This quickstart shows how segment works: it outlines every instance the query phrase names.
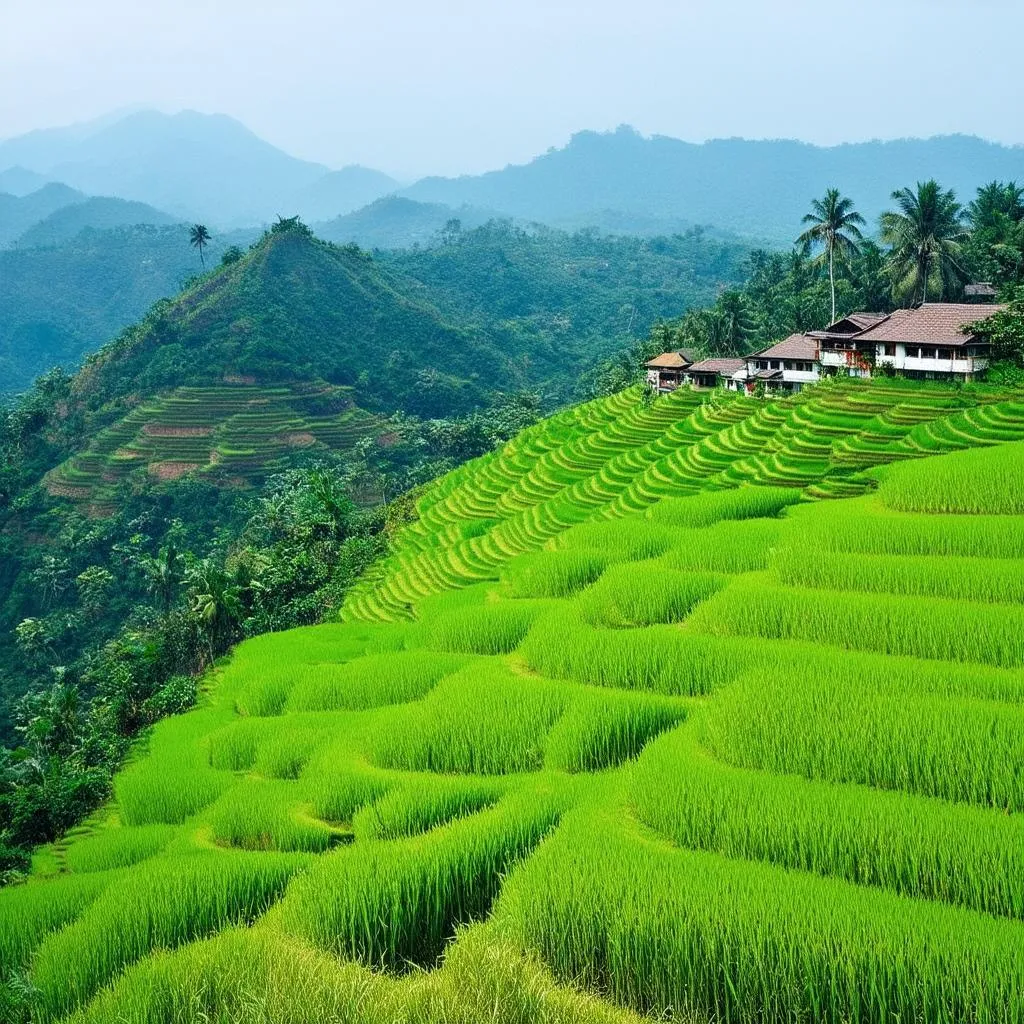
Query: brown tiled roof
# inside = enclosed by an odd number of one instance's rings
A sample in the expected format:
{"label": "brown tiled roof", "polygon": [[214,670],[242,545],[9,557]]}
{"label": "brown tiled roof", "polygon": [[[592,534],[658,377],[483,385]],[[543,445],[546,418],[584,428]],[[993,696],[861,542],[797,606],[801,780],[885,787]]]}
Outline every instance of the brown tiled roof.
{"label": "brown tiled roof", "polygon": [[647,367],[653,369],[685,369],[692,364],[692,353],[684,350],[663,353],[645,363]]}
{"label": "brown tiled roof", "polygon": [[961,330],[962,326],[980,320],[1005,307],[998,305],[981,306],[963,303],[930,303],[913,310],[898,310],[884,321],[860,335],[858,340],[888,343],[920,343],[953,346],[964,345],[973,339],[973,335],[966,334]]}
{"label": "brown tiled roof", "polygon": [[829,338],[840,338],[844,339],[855,337],[871,327],[886,319],[887,313],[854,312],[830,325],[823,330],[812,331],[807,333],[816,339]]}
{"label": "brown tiled roof", "polygon": [[693,364],[689,369],[689,373],[699,373],[708,374],[713,373],[728,376],[734,373],[745,365],[745,361],[740,358],[709,358]]}
{"label": "brown tiled roof", "polygon": [[815,361],[818,357],[818,345],[816,339],[806,334],[798,333],[792,335],[767,349],[753,354],[746,358],[777,358]]}

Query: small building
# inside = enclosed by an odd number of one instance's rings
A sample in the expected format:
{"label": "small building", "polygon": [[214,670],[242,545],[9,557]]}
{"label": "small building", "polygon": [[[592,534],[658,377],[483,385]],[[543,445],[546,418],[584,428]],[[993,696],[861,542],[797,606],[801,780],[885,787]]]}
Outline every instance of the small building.
{"label": "small building", "polygon": [[995,286],[989,282],[974,282],[966,285],[964,289],[965,301],[973,304],[994,303],[998,296],[998,292]]}
{"label": "small building", "polygon": [[680,385],[688,381],[687,373],[694,361],[691,350],[682,349],[663,353],[645,363],[647,374],[647,381],[650,388],[659,393],[665,393],[676,390]]}
{"label": "small building", "polygon": [[870,377],[874,366],[875,347],[873,343],[861,343],[860,339],[864,332],[887,318],[885,313],[856,312],[850,314],[823,330],[807,332],[818,344],[818,357],[823,375],[831,376],[842,370],[851,376]]}
{"label": "small building", "polygon": [[687,371],[692,386],[699,388],[711,388],[723,386],[730,390],[743,390],[746,376],[746,364],[744,358],[709,358],[692,364]]}
{"label": "small building", "polygon": [[927,303],[915,309],[897,311],[859,336],[859,344],[875,346],[875,366],[888,366],[904,376],[912,379],[969,380],[987,368],[990,348],[988,342],[963,328],[1006,307],[994,304],[980,309],[978,305],[963,303]]}
{"label": "small building", "polygon": [[745,383],[748,391],[752,391],[759,383],[763,383],[766,389],[771,391],[798,392],[806,385],[816,383],[821,378],[821,364],[819,358],[818,341],[807,334],[797,333],[764,350],[746,357],[746,374]]}

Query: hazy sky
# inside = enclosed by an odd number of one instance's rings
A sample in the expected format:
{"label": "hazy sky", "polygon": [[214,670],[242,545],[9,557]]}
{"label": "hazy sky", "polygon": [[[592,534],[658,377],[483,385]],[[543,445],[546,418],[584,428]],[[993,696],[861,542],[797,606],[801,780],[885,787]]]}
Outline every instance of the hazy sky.
{"label": "hazy sky", "polygon": [[1022,0],[778,0],[772,4],[755,0],[520,0],[512,2],[411,0],[0,0],[0,138],[139,105],[231,113],[262,136],[297,155],[336,166],[358,162],[409,178],[426,173],[475,172],[527,160],[582,128],[607,129],[626,122],[643,131],[699,141],[713,136],[794,137],[819,143],[967,131],[1003,142],[1024,143],[1024,76],[1021,71],[1024,7]]}

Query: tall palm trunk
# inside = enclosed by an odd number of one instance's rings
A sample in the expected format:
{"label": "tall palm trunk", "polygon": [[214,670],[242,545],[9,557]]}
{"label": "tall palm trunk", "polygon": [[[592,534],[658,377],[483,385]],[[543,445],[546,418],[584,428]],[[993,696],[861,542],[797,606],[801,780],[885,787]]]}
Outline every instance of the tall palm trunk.
{"label": "tall palm trunk", "polygon": [[831,295],[831,305],[832,309],[831,316],[831,323],[835,323],[836,319],[836,297],[834,271],[834,241],[829,244],[829,271]]}

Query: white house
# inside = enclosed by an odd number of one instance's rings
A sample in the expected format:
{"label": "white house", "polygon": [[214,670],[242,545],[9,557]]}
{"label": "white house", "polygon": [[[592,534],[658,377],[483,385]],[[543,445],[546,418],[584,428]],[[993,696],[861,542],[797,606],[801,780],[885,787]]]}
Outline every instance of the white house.
{"label": "white house", "polygon": [[915,309],[898,310],[858,336],[858,344],[864,347],[873,347],[875,366],[890,366],[905,377],[921,379],[969,380],[988,367],[990,344],[965,327],[1006,307],[999,305],[987,305],[947,303],[927,303]]}
{"label": "white house", "polygon": [[887,313],[854,312],[841,319],[824,330],[807,332],[809,336],[818,342],[818,356],[823,375],[835,375],[839,370],[856,377],[870,377],[875,363],[875,343],[860,341],[864,333],[887,318]]}
{"label": "white house", "polygon": [[816,383],[822,377],[817,340],[807,334],[794,334],[775,345],[746,357],[746,389],[751,392],[760,381],[770,391],[796,392],[806,385]]}

